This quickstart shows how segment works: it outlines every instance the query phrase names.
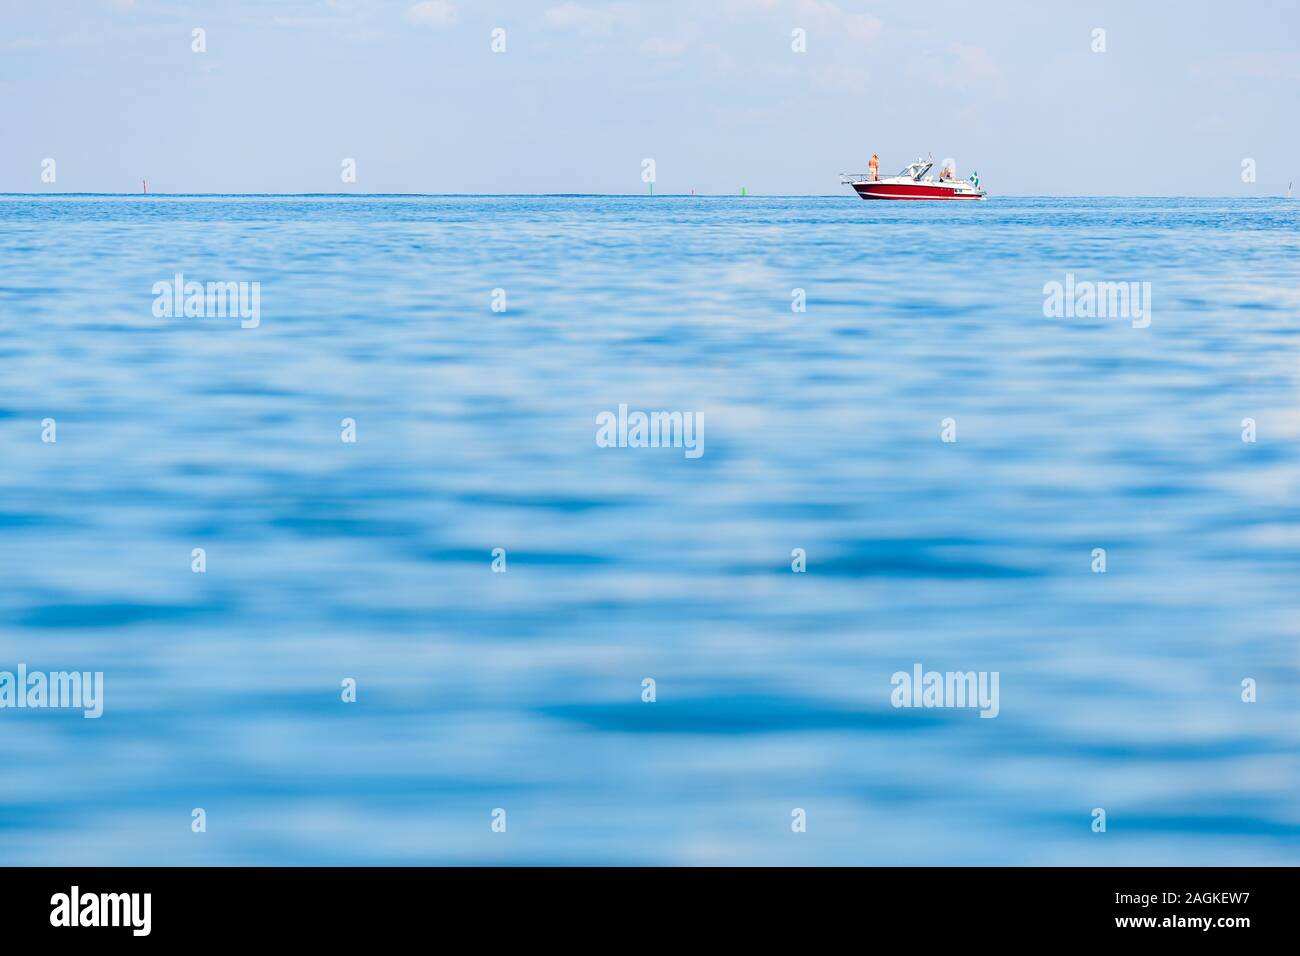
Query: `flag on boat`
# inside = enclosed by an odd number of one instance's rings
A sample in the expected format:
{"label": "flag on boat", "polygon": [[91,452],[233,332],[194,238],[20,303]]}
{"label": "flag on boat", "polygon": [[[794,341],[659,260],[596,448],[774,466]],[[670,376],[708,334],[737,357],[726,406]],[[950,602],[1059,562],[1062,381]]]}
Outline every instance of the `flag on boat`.
{"label": "flag on boat", "polygon": [[977,171],[972,173],[971,182],[975,188],[979,188],[979,179]]}

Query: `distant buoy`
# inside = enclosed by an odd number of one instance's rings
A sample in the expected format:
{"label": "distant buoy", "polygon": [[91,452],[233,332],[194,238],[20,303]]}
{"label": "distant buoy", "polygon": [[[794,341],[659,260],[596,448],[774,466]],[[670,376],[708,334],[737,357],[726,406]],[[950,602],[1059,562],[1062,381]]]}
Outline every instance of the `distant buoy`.
{"label": "distant buoy", "polygon": [[147,194],[147,181],[142,178],[142,189],[144,194]]}

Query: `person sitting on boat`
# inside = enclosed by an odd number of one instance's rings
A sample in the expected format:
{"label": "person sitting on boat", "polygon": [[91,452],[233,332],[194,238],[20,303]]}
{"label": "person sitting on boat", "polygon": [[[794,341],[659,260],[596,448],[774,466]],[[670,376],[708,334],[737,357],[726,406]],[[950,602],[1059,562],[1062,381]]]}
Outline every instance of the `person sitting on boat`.
{"label": "person sitting on boat", "polygon": [[870,179],[874,181],[879,181],[879,159],[878,154],[873,153],[868,165],[869,169]]}
{"label": "person sitting on boat", "polygon": [[940,174],[940,180],[953,180],[955,177],[954,169],[950,166],[944,166]]}

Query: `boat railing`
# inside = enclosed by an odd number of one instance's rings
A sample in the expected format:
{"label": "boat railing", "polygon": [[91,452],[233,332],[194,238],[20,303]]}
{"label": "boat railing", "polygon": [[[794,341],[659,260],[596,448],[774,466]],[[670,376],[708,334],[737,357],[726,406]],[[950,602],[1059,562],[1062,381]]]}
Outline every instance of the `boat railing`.
{"label": "boat railing", "polygon": [[840,180],[842,184],[850,184],[854,182],[860,182],[870,180],[873,178],[870,173],[862,172],[864,173],[841,173],[841,178]]}

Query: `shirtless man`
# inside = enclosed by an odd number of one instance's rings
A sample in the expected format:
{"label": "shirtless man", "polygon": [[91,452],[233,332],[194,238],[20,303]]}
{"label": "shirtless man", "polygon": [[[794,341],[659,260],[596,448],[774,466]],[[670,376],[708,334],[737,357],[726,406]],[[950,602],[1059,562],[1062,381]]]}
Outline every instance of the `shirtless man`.
{"label": "shirtless man", "polygon": [[879,159],[878,155],[873,153],[868,165],[870,177],[873,181],[879,181]]}

